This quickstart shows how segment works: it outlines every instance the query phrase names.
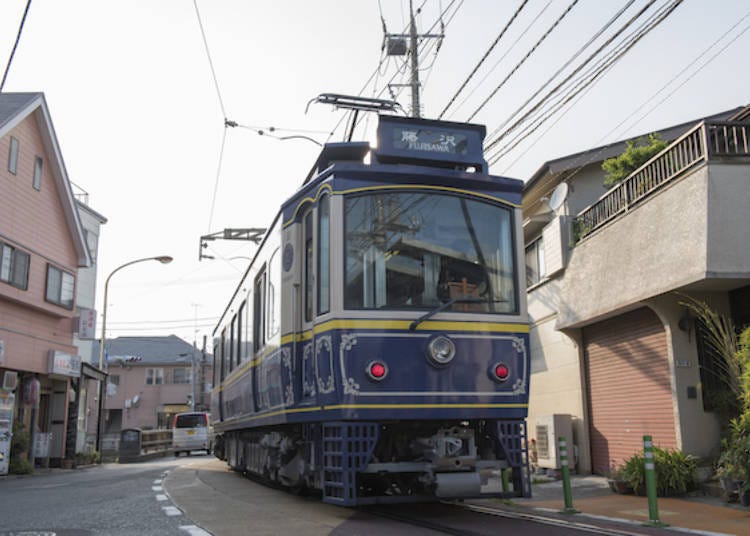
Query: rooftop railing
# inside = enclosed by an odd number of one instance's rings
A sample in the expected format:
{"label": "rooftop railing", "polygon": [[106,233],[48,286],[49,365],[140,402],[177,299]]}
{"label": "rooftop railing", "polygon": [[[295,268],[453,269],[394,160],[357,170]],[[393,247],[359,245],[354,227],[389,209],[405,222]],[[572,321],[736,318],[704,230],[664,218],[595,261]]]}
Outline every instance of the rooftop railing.
{"label": "rooftop railing", "polygon": [[750,157],[750,123],[726,122],[701,122],[667,147],[602,196],[599,200],[582,211],[573,221],[575,242],[578,242],[609,222],[626,213],[672,181],[699,165],[712,159],[721,158]]}

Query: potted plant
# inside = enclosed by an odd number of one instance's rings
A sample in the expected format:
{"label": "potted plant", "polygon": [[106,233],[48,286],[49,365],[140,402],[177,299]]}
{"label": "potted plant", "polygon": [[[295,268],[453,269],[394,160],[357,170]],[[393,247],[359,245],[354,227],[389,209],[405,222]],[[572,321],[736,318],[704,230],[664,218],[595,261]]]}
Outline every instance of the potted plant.
{"label": "potted plant", "polygon": [[750,413],[745,413],[740,417],[731,421],[730,425],[729,436],[722,441],[722,451],[718,461],[717,474],[720,480],[721,485],[725,492],[725,498],[730,501],[739,500],[746,506],[750,505]]}
{"label": "potted plant", "polygon": [[613,462],[607,474],[609,487],[614,492],[620,494],[632,494],[633,490],[623,476],[623,468],[616,466]]}

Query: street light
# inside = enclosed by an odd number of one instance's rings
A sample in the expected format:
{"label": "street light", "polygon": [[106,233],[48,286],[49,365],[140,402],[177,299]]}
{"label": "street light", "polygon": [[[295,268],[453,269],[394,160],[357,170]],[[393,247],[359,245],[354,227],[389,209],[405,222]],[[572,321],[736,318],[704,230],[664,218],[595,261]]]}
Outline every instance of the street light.
{"label": "street light", "polygon": [[[138,259],[126,263],[116,268],[110,273],[105,281],[104,291],[101,335],[99,353],[99,369],[104,371],[104,352],[106,340],[106,326],[107,314],[108,288],[109,282],[113,275],[123,268],[137,263],[154,260],[158,261],[163,264],[168,264],[174,259],[170,256],[157,256]],[[101,381],[99,391],[99,415],[97,431],[97,448],[101,454],[101,430],[103,423],[103,408],[104,386],[104,381]]]}

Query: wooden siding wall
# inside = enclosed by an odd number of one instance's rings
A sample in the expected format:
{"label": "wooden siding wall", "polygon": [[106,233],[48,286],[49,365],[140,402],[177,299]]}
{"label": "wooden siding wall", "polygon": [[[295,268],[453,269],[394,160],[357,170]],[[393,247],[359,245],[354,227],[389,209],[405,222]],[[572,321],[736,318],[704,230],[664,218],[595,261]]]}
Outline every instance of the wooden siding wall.
{"label": "wooden siding wall", "polygon": [[668,359],[666,335],[661,320],[649,309],[643,308],[587,327],[583,329],[588,386],[592,465],[595,473],[602,474],[643,449],[642,435],[653,435],[655,445],[665,448],[676,448],[674,408]]}
{"label": "wooden siding wall", "polygon": [[[0,240],[30,254],[28,290],[22,290],[0,281],[0,338],[6,342],[4,367],[47,372],[47,353],[51,348],[75,354],[72,337],[72,320],[75,312],[45,301],[47,264],[51,264],[76,276],[78,260],[71,232],[66,220],[60,194],[52,171],[54,162],[46,152],[35,115],[31,114],[0,140]],[[19,153],[17,174],[13,175],[8,170],[10,135],[19,140]],[[43,157],[43,172],[41,190],[33,189],[34,162],[37,156]]]}

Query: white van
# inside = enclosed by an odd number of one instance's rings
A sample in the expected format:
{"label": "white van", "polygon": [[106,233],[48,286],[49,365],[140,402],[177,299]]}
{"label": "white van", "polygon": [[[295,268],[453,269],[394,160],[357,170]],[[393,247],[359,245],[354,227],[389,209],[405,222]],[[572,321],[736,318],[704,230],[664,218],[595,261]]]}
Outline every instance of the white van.
{"label": "white van", "polygon": [[211,432],[209,426],[209,414],[205,412],[188,412],[175,415],[173,425],[173,450],[175,456],[179,456],[180,452],[184,452],[189,455],[191,450],[205,450],[208,455],[211,451]]}

